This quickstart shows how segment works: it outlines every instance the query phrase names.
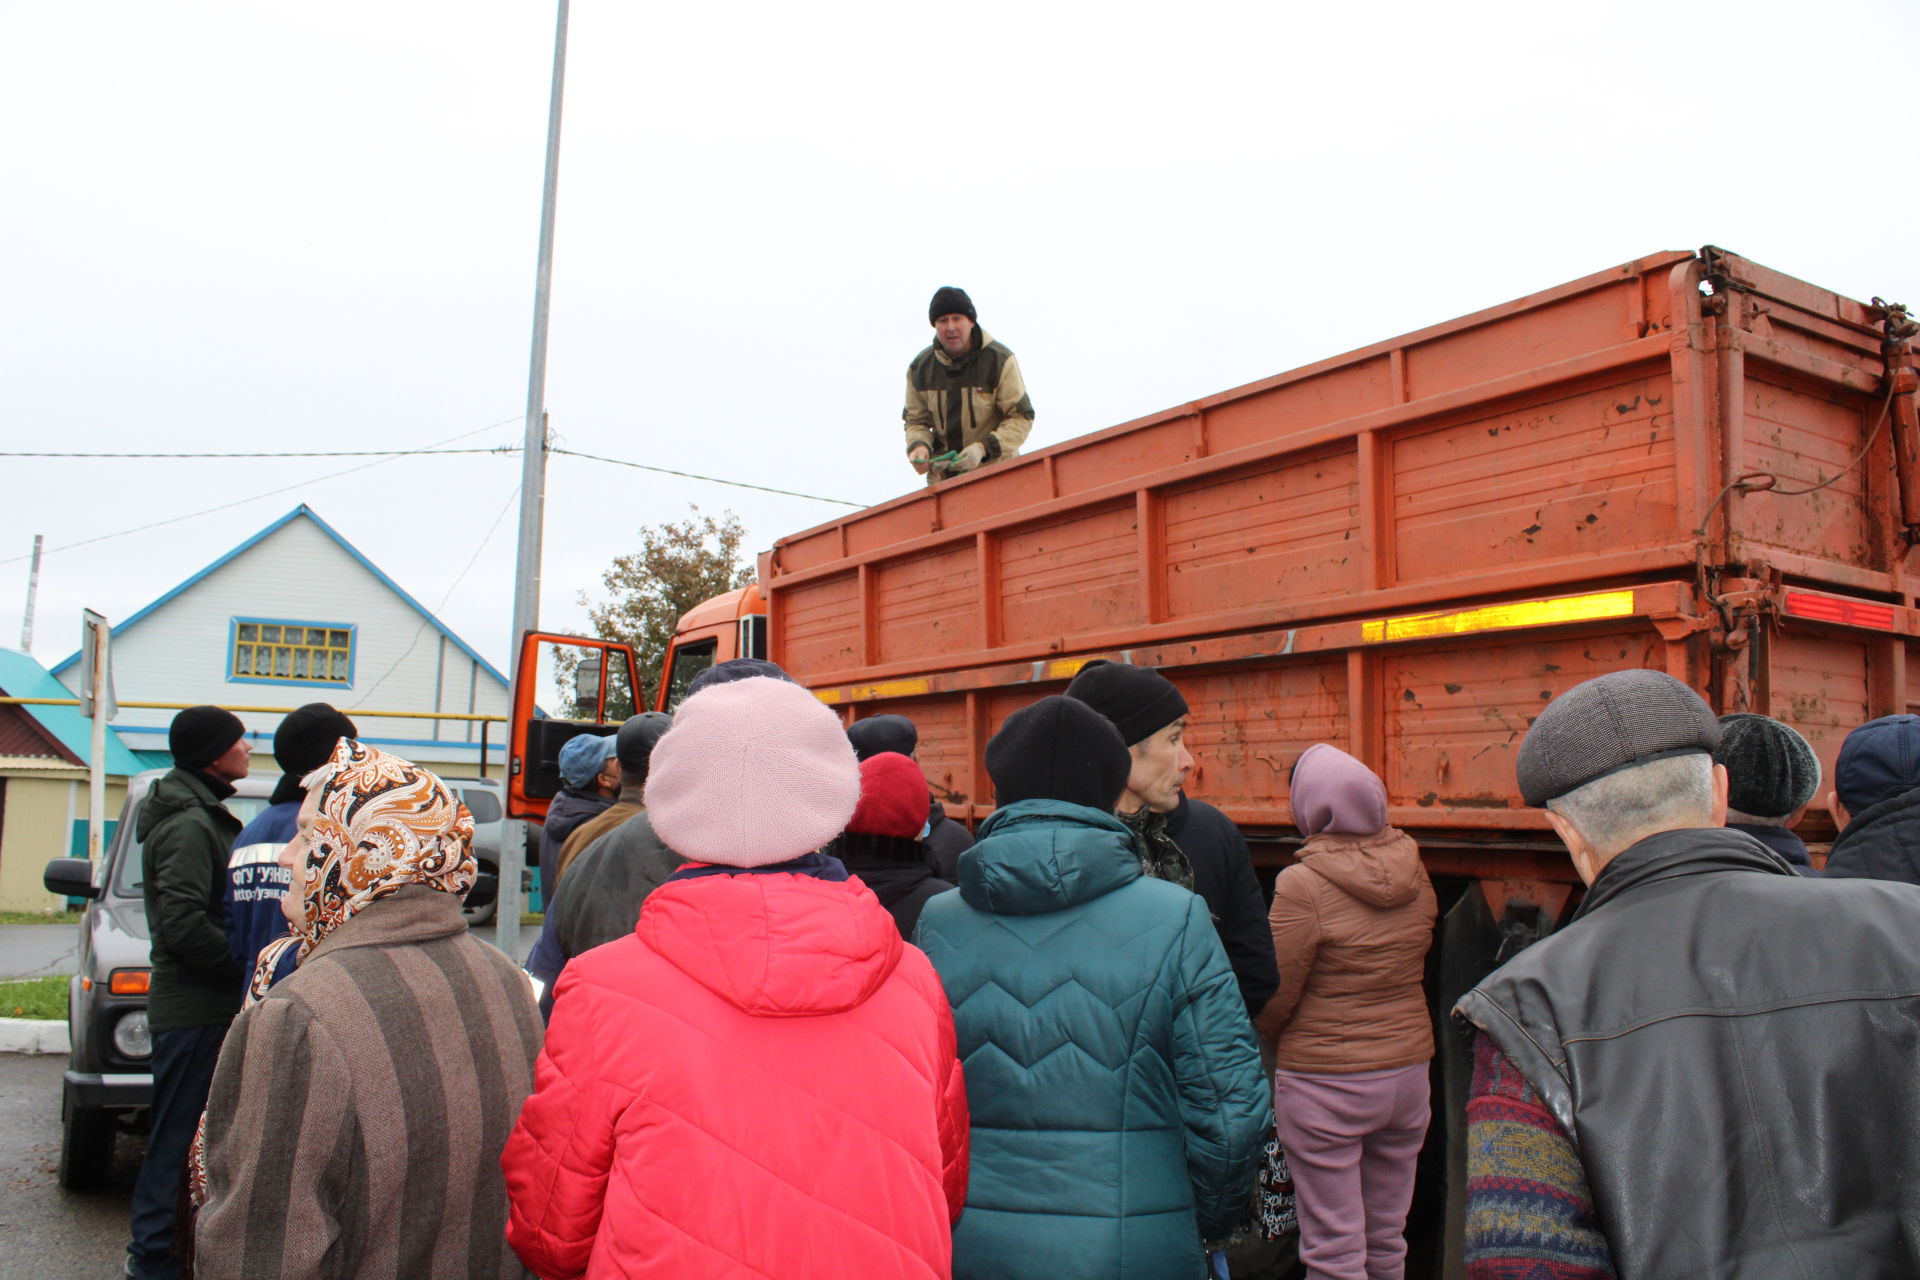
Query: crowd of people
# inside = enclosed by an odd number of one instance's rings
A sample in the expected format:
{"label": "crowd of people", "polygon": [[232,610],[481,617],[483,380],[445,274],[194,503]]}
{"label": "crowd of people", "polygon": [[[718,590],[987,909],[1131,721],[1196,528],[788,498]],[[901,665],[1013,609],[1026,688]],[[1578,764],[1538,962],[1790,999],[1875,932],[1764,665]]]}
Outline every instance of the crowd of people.
{"label": "crowd of people", "polygon": [[1906,1117],[1920,1100],[1920,767],[1920,716],[1887,716],[1848,736],[1826,802],[1843,828],[1821,875],[1793,830],[1823,785],[1815,752],[1790,726],[1759,715],[1714,716],[1694,690],[1654,671],[1602,675],[1549,702],[1516,757],[1520,792],[1560,836],[1587,891],[1571,922],[1489,973],[1437,1027],[1424,980],[1441,906],[1414,839],[1391,825],[1387,786],[1366,763],[1329,743],[1303,744],[1287,783],[1300,846],[1266,898],[1234,823],[1186,790],[1188,702],[1154,669],[1101,661],[999,724],[984,753],[997,807],[972,835],[948,818],[916,761],[912,722],[880,715],[849,725],[769,662],[742,658],[703,671],[678,709],[570,739],[540,852],[547,921],[524,972],[468,933],[459,906],[475,875],[471,818],[438,777],[360,740],[351,719],[320,703],[288,715],[273,743],[284,779],[245,833],[221,805],[249,759],[240,721],[216,707],[182,711],[169,735],[175,762],[140,819],[153,946],[154,1128],[136,1192],[129,1275],[173,1277],[962,1277],[1222,1277],[1249,1242],[1297,1232],[1299,1263],[1313,1280],[1399,1280],[1439,1041],[1464,1037],[1473,1069],[1465,1114],[1465,1272],[1481,1280],[1597,1280],[1601,1277],[1887,1277],[1920,1275],[1920,1150]]}

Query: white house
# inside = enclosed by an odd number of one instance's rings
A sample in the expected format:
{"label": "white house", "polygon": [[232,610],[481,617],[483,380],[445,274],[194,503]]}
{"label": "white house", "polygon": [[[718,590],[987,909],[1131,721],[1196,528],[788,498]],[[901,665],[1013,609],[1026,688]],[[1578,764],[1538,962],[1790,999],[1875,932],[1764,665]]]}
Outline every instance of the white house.
{"label": "white house", "polygon": [[[355,716],[363,739],[450,776],[478,776],[484,726],[472,721],[432,719],[419,713],[505,716],[509,700],[507,681],[499,672],[304,503],[112,628],[110,653],[116,697],[122,700],[221,705],[235,711],[247,725],[257,755],[268,756],[283,711],[308,702],[326,701]],[[140,752],[166,752],[166,731],[174,711],[123,707],[112,725],[126,746]],[[484,725],[489,776],[499,777],[505,757],[504,723]],[[51,669],[65,686],[78,689],[81,657],[77,652]],[[413,713],[402,717],[372,716],[368,710]],[[270,758],[255,767],[272,769]]]}

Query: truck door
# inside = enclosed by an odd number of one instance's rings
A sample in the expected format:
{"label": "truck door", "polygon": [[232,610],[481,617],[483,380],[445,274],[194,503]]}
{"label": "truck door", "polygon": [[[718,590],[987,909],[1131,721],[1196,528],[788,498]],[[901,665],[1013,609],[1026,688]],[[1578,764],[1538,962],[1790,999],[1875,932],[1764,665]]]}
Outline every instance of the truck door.
{"label": "truck door", "polygon": [[[560,633],[528,632],[523,637],[513,685],[508,757],[508,814],[516,819],[544,820],[550,801],[561,789],[557,755],[568,740],[582,733],[611,734],[638,710],[636,690],[640,688],[635,656],[630,646],[620,642]],[[537,691],[542,679],[554,672],[563,654],[573,662],[575,711],[580,718],[552,717],[537,704]]]}

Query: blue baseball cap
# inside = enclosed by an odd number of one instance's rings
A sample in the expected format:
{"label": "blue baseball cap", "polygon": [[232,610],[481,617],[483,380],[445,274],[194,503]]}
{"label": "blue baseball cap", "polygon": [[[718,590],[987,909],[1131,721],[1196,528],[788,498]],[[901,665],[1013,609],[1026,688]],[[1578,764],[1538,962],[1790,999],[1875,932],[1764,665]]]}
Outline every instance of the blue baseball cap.
{"label": "blue baseball cap", "polygon": [[604,734],[582,733],[568,740],[559,753],[558,764],[562,780],[567,786],[577,789],[588,787],[602,770],[606,760],[615,754],[616,734]]}

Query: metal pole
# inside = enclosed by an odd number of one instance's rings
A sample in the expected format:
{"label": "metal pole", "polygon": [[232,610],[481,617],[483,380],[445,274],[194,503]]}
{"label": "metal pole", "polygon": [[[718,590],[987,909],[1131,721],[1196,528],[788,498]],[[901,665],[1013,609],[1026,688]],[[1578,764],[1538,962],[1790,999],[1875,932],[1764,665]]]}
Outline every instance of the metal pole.
{"label": "metal pole", "polygon": [[[510,656],[513,682],[537,679],[537,672],[518,670],[522,637],[538,627],[546,447],[546,417],[544,398],[554,231],[569,0],[558,0],[536,287],[535,307],[523,451],[523,472]],[[525,824],[513,824],[504,834],[500,863],[496,933],[496,946],[517,961],[522,896],[520,880],[525,858]]]}
{"label": "metal pole", "polygon": [[35,534],[33,542],[33,547],[22,631],[21,648],[22,652],[31,652],[33,622],[43,543],[43,535]]}
{"label": "metal pole", "polygon": [[88,857],[97,867],[102,856],[105,815],[105,779],[106,723],[108,711],[108,685],[110,628],[103,618],[88,614],[87,624],[94,632],[92,679],[91,736],[89,763],[89,820]]}

